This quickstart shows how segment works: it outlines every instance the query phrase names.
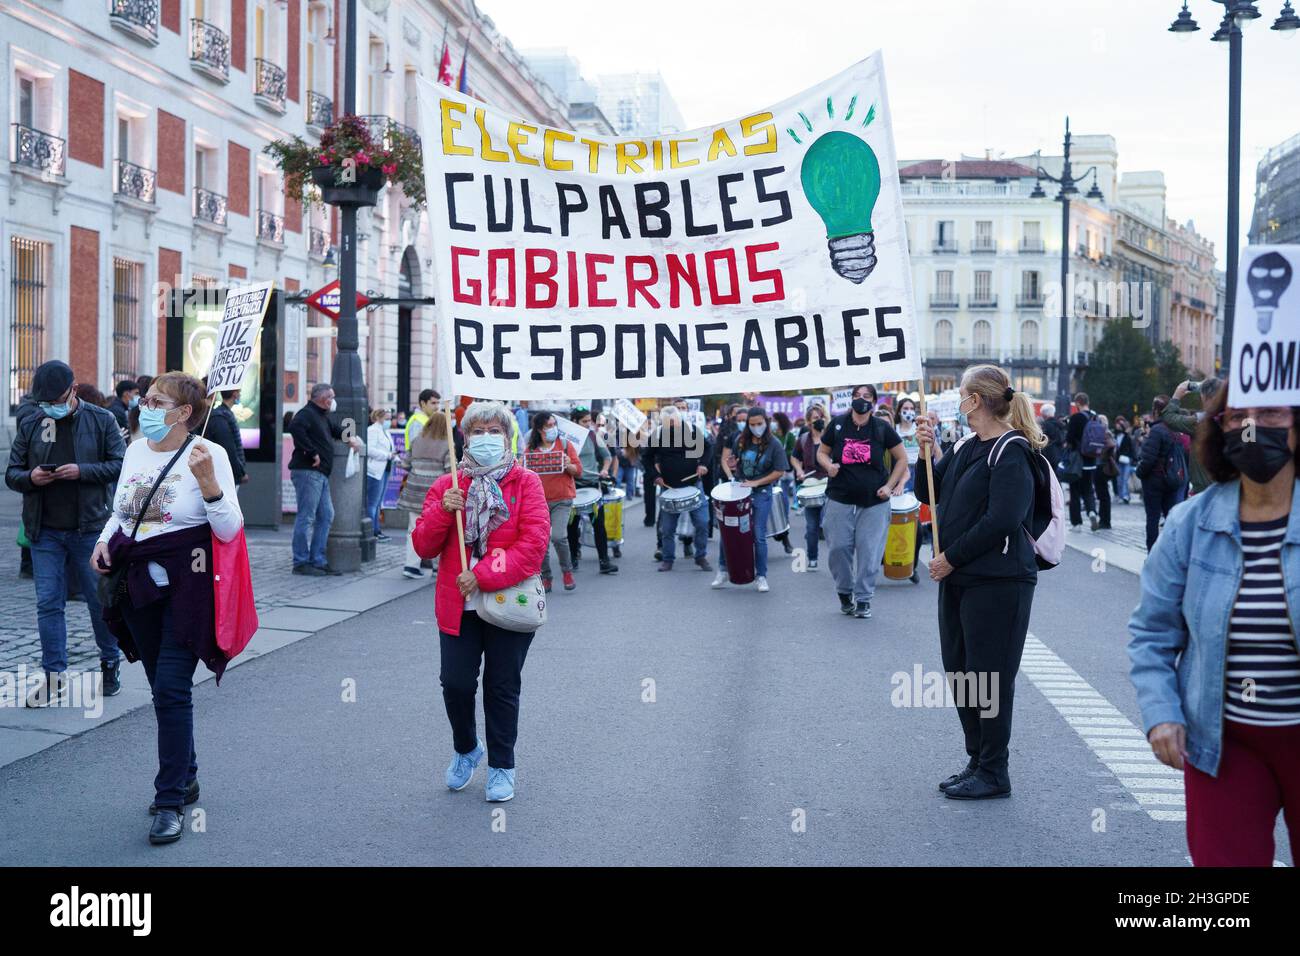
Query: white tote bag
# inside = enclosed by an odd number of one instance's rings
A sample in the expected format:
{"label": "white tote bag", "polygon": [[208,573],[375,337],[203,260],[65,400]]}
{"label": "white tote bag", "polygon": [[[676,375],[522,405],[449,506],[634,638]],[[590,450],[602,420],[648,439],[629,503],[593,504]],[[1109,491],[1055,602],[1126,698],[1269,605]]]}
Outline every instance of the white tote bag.
{"label": "white tote bag", "polygon": [[489,592],[479,590],[475,610],[481,619],[505,630],[524,633],[534,632],[547,622],[546,595],[539,575],[533,575],[518,584],[501,590]]}

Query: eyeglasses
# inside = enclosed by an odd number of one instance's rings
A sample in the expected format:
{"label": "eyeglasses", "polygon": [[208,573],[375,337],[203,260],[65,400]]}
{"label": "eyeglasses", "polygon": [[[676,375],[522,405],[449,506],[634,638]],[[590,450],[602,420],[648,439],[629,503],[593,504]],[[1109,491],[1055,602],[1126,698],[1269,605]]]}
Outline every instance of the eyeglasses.
{"label": "eyeglasses", "polygon": [[177,407],[177,402],[160,396],[151,396],[141,400],[140,405],[151,410],[167,409],[168,410]]}
{"label": "eyeglasses", "polygon": [[1214,417],[1215,422],[1224,430],[1234,430],[1246,427],[1250,422],[1263,427],[1288,427],[1293,424],[1294,418],[1292,409],[1288,407],[1257,408],[1252,416],[1251,409],[1231,409],[1220,413]]}

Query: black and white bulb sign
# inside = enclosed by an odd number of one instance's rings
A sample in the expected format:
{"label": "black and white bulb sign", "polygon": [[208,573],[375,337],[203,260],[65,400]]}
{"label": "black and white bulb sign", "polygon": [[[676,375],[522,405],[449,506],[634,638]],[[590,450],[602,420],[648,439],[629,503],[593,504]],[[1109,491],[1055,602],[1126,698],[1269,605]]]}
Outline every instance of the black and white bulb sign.
{"label": "black and white bulb sign", "polygon": [[1300,281],[1296,281],[1296,273],[1300,271],[1300,245],[1245,246],[1239,265],[1231,363],[1230,404],[1239,407],[1300,404]]}

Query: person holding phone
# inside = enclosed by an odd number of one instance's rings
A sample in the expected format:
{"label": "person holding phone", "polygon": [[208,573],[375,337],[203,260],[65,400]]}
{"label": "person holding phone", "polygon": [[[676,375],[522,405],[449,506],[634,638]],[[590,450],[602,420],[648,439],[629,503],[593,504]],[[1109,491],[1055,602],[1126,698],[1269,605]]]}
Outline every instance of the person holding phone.
{"label": "person holding phone", "polygon": [[31,547],[41,649],[42,674],[26,698],[27,707],[43,707],[61,703],[68,694],[68,663],[65,607],[69,569],[77,575],[99,650],[103,694],[110,697],[120,692],[118,643],[103,620],[90,560],[97,536],[110,514],[110,488],[118,479],[126,448],[113,413],[77,398],[74,371],[63,361],[53,360],[40,366],[31,377],[31,398],[38,408],[21,419],[11,446],[6,476],[7,487],[23,494],[22,523]]}

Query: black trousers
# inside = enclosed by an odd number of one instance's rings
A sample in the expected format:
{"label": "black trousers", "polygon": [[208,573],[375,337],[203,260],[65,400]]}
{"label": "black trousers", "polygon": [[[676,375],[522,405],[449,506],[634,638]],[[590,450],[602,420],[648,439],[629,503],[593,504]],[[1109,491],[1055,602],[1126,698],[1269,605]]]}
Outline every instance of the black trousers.
{"label": "black trousers", "polygon": [[[608,537],[605,525],[605,517],[603,504],[598,504],[591,516],[593,527],[595,547],[601,564],[608,562]],[[581,550],[580,527],[580,517],[575,511],[571,516],[567,529],[568,541],[572,557],[576,562]]]}
{"label": "black trousers", "polygon": [[480,660],[483,664],[484,708],[488,765],[494,768],[511,769],[515,767],[514,747],[517,739],[521,673],[534,634],[508,631],[481,620],[474,611],[465,610],[462,617],[460,634],[454,636],[440,631],[441,681],[446,712],[452,728],[454,747],[457,753],[466,754],[476,749],[477,739],[475,706]]}
{"label": "black trousers", "polygon": [[656,527],[656,487],[655,482],[656,474],[652,473],[652,469],[642,468],[644,511],[644,526],[649,527]]}
{"label": "black trousers", "polygon": [[1107,528],[1111,523],[1111,499],[1109,481],[1099,465],[1094,468],[1084,470],[1080,479],[1070,483],[1069,517],[1071,525],[1076,526],[1082,524],[1082,513],[1097,511],[1100,525]]}
{"label": "black trousers", "polygon": [[1183,489],[1167,490],[1164,486],[1163,478],[1153,478],[1142,482],[1142,495],[1146,519],[1146,547],[1149,552],[1158,538],[1161,519],[1166,516],[1175,505],[1182,501],[1185,493]]}
{"label": "black trousers", "polygon": [[1012,581],[963,586],[946,579],[939,584],[939,625],[942,661],[958,705],[957,711],[971,765],[989,782],[1008,784],[1008,751],[1012,722],[1014,686],[1026,638],[1035,584]]}

